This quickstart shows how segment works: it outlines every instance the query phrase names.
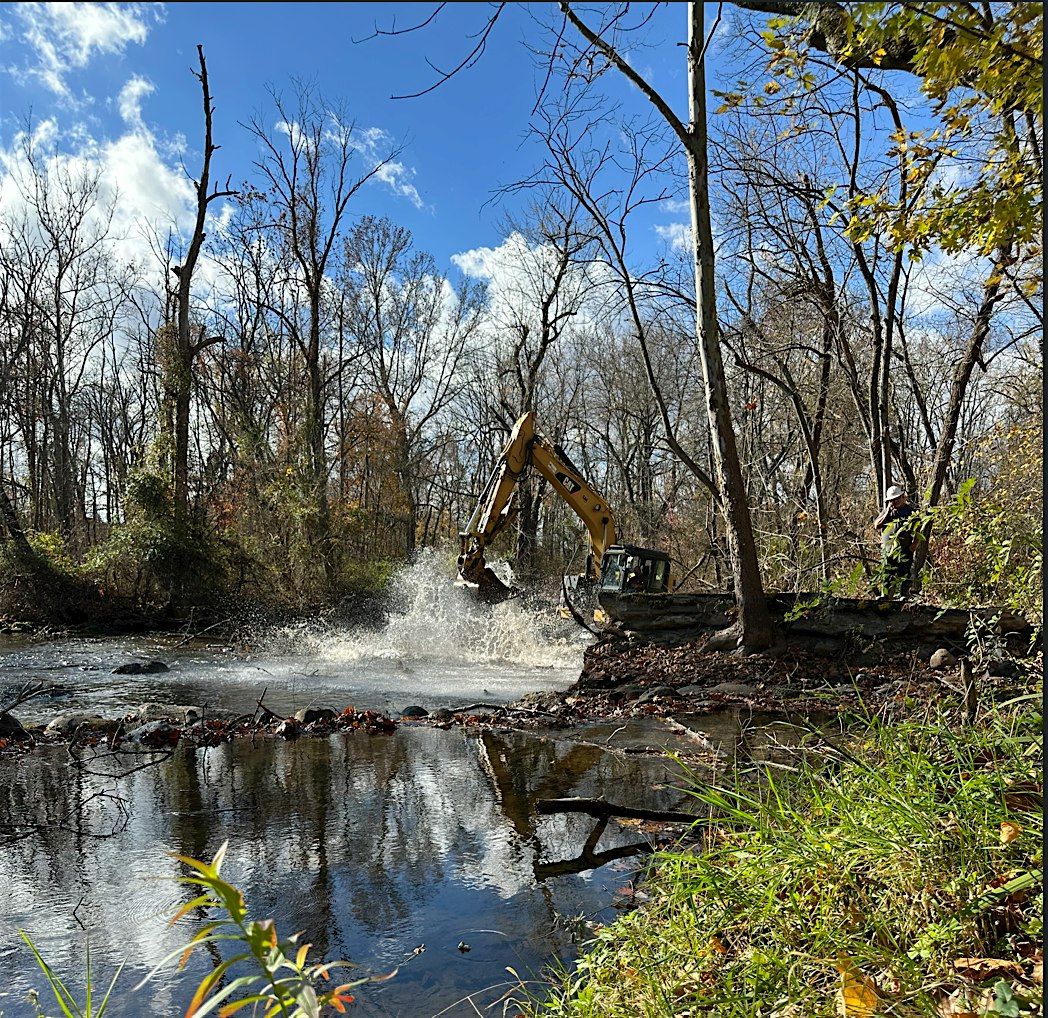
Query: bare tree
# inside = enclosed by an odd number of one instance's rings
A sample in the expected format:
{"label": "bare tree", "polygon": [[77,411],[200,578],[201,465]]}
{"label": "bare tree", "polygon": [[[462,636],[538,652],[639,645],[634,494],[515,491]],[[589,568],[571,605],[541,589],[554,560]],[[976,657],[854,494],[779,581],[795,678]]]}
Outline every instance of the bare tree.
{"label": "bare tree", "polygon": [[171,436],[170,463],[176,504],[185,512],[188,507],[189,490],[188,479],[190,405],[194,362],[205,348],[222,341],[221,335],[207,336],[201,326],[194,328],[191,319],[191,303],[194,275],[206,236],[205,227],[210,206],[221,199],[235,197],[237,192],[229,187],[228,177],[225,188],[211,185],[211,160],[218,147],[213,140],[213,104],[202,45],[197,45],[199,71],[194,72],[201,86],[204,121],[204,142],[200,177],[192,182],[197,200],[193,230],[181,264],[172,267],[171,271],[176,278],[175,295],[176,319],[174,328],[163,329],[157,334],[161,347],[160,358],[164,373],[165,402],[170,409],[172,432]]}
{"label": "bare tree", "polygon": [[394,444],[394,463],[406,509],[404,551],[409,557],[415,553],[420,504],[419,489],[422,467],[434,445],[429,428],[454,397],[454,384],[467,343],[476,328],[479,303],[477,290],[465,283],[456,293],[438,271],[431,256],[414,249],[410,231],[385,219],[364,216],[347,238],[346,276],[344,281],[354,330],[367,358],[372,382],[388,417]]}
{"label": "bare tree", "polygon": [[[582,208],[570,194],[551,188],[532,201],[523,215],[509,220],[503,230],[504,245],[511,253],[490,295],[488,317],[493,320],[490,356],[484,367],[490,401],[486,409],[508,432],[523,413],[537,412],[545,431],[559,440],[566,424],[567,404],[560,389],[549,384],[549,362],[557,353],[557,345],[580,313],[585,302],[593,299],[592,280],[586,270],[586,250],[593,245]],[[544,479],[526,475],[521,478],[516,491],[517,535],[514,571],[521,579],[535,579],[540,517],[546,485]]]}
{"label": "bare tree", "polygon": [[270,224],[289,253],[295,280],[303,289],[303,316],[292,316],[273,306],[297,346],[307,377],[304,436],[308,452],[308,475],[315,510],[310,536],[329,586],[334,578],[330,533],[328,486],[329,462],[326,447],[326,414],[332,373],[324,358],[324,340],[332,318],[332,280],[335,260],[341,255],[340,238],[351,201],[361,188],[399,153],[395,145],[356,172],[353,168],[363,145],[344,109],[330,107],[311,87],[299,84],[292,105],[273,95],[279,123],[275,132],[257,115],[248,126],[259,143],[261,153],[256,165],[263,178],[273,215]]}
{"label": "bare tree", "polygon": [[737,623],[717,642],[756,650],[769,646],[774,640],[773,626],[764,595],[744,479],[737,449],[716,316],[713,244],[709,208],[706,107],[704,3],[688,4],[688,55],[690,124],[682,123],[664,97],[628,62],[616,46],[582,20],[569,2],[561,2],[560,10],[589,46],[635,85],[675,133],[685,151],[689,170],[697,317],[696,325],[720,500],[723,504],[738,613]]}

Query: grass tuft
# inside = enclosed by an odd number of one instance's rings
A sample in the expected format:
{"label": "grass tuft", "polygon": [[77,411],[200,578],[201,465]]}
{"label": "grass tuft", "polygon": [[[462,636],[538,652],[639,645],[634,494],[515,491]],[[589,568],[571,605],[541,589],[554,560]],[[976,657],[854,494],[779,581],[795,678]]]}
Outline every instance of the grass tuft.
{"label": "grass tuft", "polygon": [[796,772],[768,771],[760,781],[725,791],[695,784],[692,793],[718,818],[703,849],[669,851],[656,857],[648,890],[652,902],[600,931],[573,971],[562,975],[547,997],[521,1003],[524,1014],[552,1016],[768,1016],[897,1016],[1041,1015],[1042,857],[1041,707],[1039,694],[994,707],[972,728],[944,707],[925,719],[892,723],[865,717],[839,746],[809,749]]}

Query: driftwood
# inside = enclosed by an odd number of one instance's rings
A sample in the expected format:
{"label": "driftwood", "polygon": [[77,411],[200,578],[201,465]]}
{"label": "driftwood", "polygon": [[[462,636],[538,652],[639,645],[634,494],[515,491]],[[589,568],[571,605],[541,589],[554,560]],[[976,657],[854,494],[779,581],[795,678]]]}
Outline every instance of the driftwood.
{"label": "driftwood", "polygon": [[35,697],[51,693],[55,687],[48,685],[41,681],[27,680],[16,694],[0,706],[0,714],[6,713]]}
{"label": "driftwood", "polygon": [[675,733],[687,740],[696,743],[705,751],[724,758],[725,754],[716,747],[707,736],[700,732],[683,725],[671,718],[664,718],[663,723]]}
{"label": "driftwood", "polygon": [[655,810],[617,805],[598,798],[570,797],[554,799],[541,799],[536,802],[536,813],[544,815],[562,813],[583,813],[598,819],[617,818],[635,819],[644,821],[693,824],[702,818],[684,812]]}

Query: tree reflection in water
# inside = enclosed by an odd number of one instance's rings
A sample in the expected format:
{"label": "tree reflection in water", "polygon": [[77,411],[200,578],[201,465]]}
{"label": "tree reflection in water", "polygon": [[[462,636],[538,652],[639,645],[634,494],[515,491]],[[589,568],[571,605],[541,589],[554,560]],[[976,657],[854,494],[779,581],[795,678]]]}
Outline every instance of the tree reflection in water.
{"label": "tree reflection in water", "polygon": [[[507,964],[524,974],[573,951],[561,918],[606,910],[621,876],[548,869],[552,863],[578,858],[594,823],[578,816],[534,817],[531,804],[539,797],[607,794],[622,803],[652,804],[652,786],[674,780],[672,763],[608,753],[594,746],[502,733],[403,727],[393,736],[352,735],[292,742],[240,742],[206,750],[184,747],[157,766],[114,780],[74,771],[61,749],[0,762],[0,835],[28,816],[45,827],[36,835],[6,844],[0,856],[0,885],[7,907],[0,933],[0,956],[7,979],[0,989],[0,1008],[7,1018],[34,1014],[24,995],[36,976],[14,929],[24,927],[58,971],[76,974],[88,935],[98,972],[128,959],[113,1016],[176,1014],[209,964],[206,956],[196,957],[185,972],[168,971],[135,999],[128,992],[140,976],[202,924],[203,916],[192,913],[169,930],[165,922],[184,898],[170,879],[179,869],[169,852],[209,858],[225,839],[231,840],[227,873],[244,890],[253,915],[274,917],[282,933],[302,929],[321,955],[351,959],[366,970],[385,971],[404,963],[398,978],[360,993],[361,1014],[431,1015],[460,997],[503,980]],[[132,812],[125,829],[108,839],[94,839],[45,826],[84,804],[83,824],[105,829],[105,801],[87,798],[104,787],[120,792]],[[611,824],[599,847],[610,854],[638,838]],[[462,939],[472,946],[468,954],[455,950]],[[663,792],[667,807],[680,798]]]}

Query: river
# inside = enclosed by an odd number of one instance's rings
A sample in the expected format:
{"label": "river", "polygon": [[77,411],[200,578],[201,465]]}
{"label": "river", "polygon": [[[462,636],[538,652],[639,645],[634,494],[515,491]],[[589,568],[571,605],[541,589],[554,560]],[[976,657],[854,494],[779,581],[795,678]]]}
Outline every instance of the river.
{"label": "river", "polygon": [[[679,807],[685,802],[672,762],[602,748],[654,732],[517,733],[403,725],[392,735],[341,734],[286,743],[270,738],[203,749],[181,746],[169,759],[127,775],[127,760],[98,760],[86,769],[74,767],[64,747],[42,748],[26,756],[0,758],[0,888],[6,907],[0,930],[0,1012],[7,1018],[34,1015],[25,995],[34,986],[50,997],[16,929],[26,929],[55,969],[78,985],[88,942],[98,982],[126,963],[109,1012],[114,1017],[182,1015],[193,988],[214,962],[201,950],[180,973],[172,963],[137,993],[131,988],[164,955],[186,942],[205,920],[197,912],[166,925],[187,893],[170,879],[181,871],[171,852],[207,859],[228,840],[227,875],[242,888],[253,916],[274,918],[282,934],[301,929],[320,957],[352,960],[364,974],[399,970],[393,980],[360,988],[356,1012],[369,1015],[474,1014],[505,992],[511,968],[524,978],[539,978],[550,963],[570,962],[585,924],[613,919],[639,857],[580,872],[548,864],[578,857],[593,822],[580,816],[535,817],[532,803],[539,797],[602,794],[625,804]],[[382,628],[332,631],[319,625],[269,631],[233,649],[167,636],[130,639],[7,640],[0,650],[0,688],[16,688],[29,677],[47,680],[58,691],[19,710],[22,720],[41,719],[60,711],[90,710],[114,717],[149,701],[251,709],[264,690],[268,707],[282,714],[309,704],[389,710],[510,700],[529,690],[568,686],[578,674],[583,646],[576,635],[518,605],[479,606],[424,563],[399,577],[397,606]],[[171,666],[161,675],[113,676],[116,664],[159,657]],[[612,824],[599,842],[602,850],[639,841],[637,830]],[[27,822],[41,829],[19,838]]]}

